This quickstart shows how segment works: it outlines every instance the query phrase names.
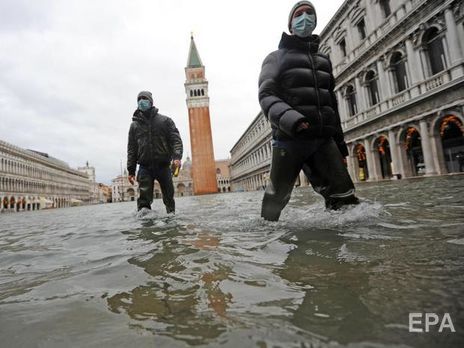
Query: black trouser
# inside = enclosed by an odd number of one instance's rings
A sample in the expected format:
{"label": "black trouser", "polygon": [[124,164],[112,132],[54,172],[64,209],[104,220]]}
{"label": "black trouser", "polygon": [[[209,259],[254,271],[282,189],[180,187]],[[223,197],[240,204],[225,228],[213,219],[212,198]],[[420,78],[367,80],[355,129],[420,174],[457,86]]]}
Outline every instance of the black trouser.
{"label": "black trouser", "polygon": [[343,160],[342,155],[332,138],[329,139],[274,141],[269,185],[266,189],[263,200],[261,216],[270,221],[277,221],[282,210],[288,202],[296,179],[302,169],[316,192],[324,197],[328,209],[337,209],[346,204],[355,204],[359,202],[354,193],[354,186]]}
{"label": "black trouser", "polygon": [[137,180],[139,185],[139,196],[137,203],[138,210],[145,208],[151,209],[151,204],[153,200],[154,180],[159,182],[162,194],[164,204],[165,204],[167,213],[175,212],[174,190],[171,170],[169,164],[159,164],[148,167],[140,166],[137,176]]}

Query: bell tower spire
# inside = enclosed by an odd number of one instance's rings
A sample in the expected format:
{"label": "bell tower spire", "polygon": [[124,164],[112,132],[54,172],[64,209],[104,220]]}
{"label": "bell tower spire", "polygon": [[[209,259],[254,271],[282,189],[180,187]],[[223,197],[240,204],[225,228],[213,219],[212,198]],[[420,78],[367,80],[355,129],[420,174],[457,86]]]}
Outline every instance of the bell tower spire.
{"label": "bell tower spire", "polygon": [[186,101],[188,109],[191,147],[192,153],[192,170],[193,188],[194,194],[200,194],[217,193],[217,188],[216,175],[214,155],[209,108],[208,85],[205,75],[205,68],[202,62],[199,54],[192,33],[191,36],[190,45],[185,73],[186,75],[185,89],[187,97]]}
{"label": "bell tower spire", "polygon": [[191,39],[189,52],[188,56],[187,67],[189,68],[204,67],[201,60],[193,37],[193,33],[191,33]]}

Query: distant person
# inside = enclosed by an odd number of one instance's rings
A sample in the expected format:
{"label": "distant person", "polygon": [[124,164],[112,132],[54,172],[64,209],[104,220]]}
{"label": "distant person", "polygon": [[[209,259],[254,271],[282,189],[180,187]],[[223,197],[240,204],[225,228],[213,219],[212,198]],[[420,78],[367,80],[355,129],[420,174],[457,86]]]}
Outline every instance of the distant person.
{"label": "distant person", "polygon": [[341,126],[334,89],[335,86],[331,63],[328,57],[318,51],[319,37],[312,34],[317,22],[315,7],[310,1],[298,1],[291,10],[288,19],[288,26],[291,36],[283,32],[278,51],[271,52],[264,60],[259,80],[259,101],[264,114],[271,123],[273,140],[273,150],[270,181],[263,198],[261,215],[267,220],[275,221],[279,219],[281,212],[288,202],[296,179],[302,169],[310,181],[314,189],[324,197],[327,209],[338,209],[345,204],[355,204],[359,202],[355,195],[354,185],[348,173],[344,159],[348,154]]}
{"label": "distant person", "polygon": [[129,132],[128,143],[128,150],[127,167],[129,175],[128,179],[131,184],[134,184],[136,168],[137,164],[139,164],[137,179],[139,186],[139,197],[137,201],[137,206],[138,210],[145,208],[151,209],[151,204],[153,200],[154,180],[159,182],[163,198],[167,213],[175,213],[174,189],[172,180],[171,165],[172,160],[174,167],[180,168],[183,151],[183,144],[179,132],[171,118],[158,113],[158,109],[153,106],[153,98],[151,92],[143,91],[138,94],[137,101],[138,107],[133,116]]}

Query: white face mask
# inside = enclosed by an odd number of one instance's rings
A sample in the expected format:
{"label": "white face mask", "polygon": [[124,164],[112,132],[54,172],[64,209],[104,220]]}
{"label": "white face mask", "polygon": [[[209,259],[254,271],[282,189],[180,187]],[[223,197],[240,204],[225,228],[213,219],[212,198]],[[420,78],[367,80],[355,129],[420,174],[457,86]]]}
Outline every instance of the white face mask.
{"label": "white face mask", "polygon": [[305,38],[310,36],[314,30],[316,26],[316,15],[312,14],[303,13],[303,14],[297,17],[293,18],[291,23],[292,33],[298,36],[299,37]]}

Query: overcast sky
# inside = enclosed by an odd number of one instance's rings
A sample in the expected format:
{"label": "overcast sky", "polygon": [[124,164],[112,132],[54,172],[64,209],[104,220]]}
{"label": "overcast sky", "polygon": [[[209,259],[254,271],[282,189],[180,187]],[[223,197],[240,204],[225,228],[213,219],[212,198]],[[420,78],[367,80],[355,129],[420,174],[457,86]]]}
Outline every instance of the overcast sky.
{"label": "overcast sky", "polygon": [[[0,139],[21,147],[46,152],[76,168],[88,162],[96,168],[97,181],[107,183],[120,173],[120,162],[125,168],[127,135],[133,112],[136,107],[136,95],[141,90],[151,90],[154,96],[154,102],[161,112],[174,120],[184,141],[184,158],[191,154],[184,86],[187,57],[192,32],[209,81],[209,94],[215,158],[222,159],[230,157],[230,150],[260,110],[257,98],[257,82],[262,61],[268,53],[276,49],[282,32],[287,30],[287,16],[295,0],[174,0],[0,0]],[[318,16],[318,26],[315,32],[319,34],[344,0],[313,0]]]}

